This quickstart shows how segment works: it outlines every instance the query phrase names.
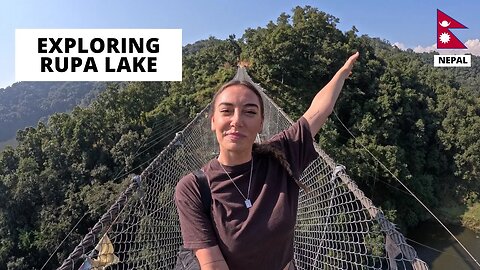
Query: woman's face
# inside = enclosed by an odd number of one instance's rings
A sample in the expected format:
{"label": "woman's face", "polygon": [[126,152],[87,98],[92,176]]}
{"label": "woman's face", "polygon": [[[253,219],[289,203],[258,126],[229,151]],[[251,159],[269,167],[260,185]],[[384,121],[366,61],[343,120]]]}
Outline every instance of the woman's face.
{"label": "woman's face", "polygon": [[224,89],[217,97],[215,101],[213,114],[211,118],[211,128],[216,134],[217,139],[220,145],[220,151],[242,152],[250,151],[257,135],[262,129],[263,121],[260,106],[260,100],[254,92],[244,85],[233,85]]}

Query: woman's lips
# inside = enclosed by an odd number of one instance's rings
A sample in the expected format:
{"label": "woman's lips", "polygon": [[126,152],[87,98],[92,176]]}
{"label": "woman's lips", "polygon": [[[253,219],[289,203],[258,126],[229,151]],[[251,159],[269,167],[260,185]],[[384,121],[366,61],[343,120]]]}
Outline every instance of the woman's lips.
{"label": "woman's lips", "polygon": [[225,136],[231,139],[232,140],[238,140],[243,138],[246,137],[245,135],[239,132],[226,132]]}

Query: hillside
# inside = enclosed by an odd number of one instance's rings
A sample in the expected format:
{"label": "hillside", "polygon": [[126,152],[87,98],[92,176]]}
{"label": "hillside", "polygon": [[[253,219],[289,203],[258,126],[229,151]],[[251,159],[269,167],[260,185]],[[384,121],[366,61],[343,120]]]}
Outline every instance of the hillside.
{"label": "hillside", "polygon": [[64,112],[72,110],[74,106],[80,105],[83,106],[88,105],[99,93],[105,89],[105,83],[89,82],[18,82],[9,87],[0,89],[0,146],[7,141],[12,142],[17,130],[30,126],[36,126],[39,120],[45,121],[48,116],[58,112]]}

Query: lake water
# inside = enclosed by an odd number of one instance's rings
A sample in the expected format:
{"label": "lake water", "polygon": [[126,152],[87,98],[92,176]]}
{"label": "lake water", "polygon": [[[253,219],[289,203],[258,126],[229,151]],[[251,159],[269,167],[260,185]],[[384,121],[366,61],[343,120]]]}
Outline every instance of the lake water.
{"label": "lake water", "polygon": [[[448,233],[441,225],[435,222],[425,222],[420,225],[409,233],[408,238],[427,246],[409,242],[417,252],[420,258],[426,262],[433,270],[464,270],[476,269],[480,270],[480,266],[476,264],[453,238]],[[480,234],[476,233],[460,226],[446,225],[458,239],[464,245],[480,264]]]}

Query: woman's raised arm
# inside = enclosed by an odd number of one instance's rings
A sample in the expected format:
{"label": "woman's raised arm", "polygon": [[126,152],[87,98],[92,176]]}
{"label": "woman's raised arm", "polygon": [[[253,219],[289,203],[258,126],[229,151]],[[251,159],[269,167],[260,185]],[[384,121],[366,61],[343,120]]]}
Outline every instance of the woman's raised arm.
{"label": "woman's raised arm", "polygon": [[345,80],[350,74],[353,66],[355,62],[359,56],[358,52],[349,57],[349,58],[341,68],[337,72],[327,85],[326,85],[317,93],[312,102],[310,106],[304,114],[304,116],[309,124],[312,135],[313,137],[317,133],[326,121],[328,117],[332,112],[337,99],[340,93],[343,86]]}

